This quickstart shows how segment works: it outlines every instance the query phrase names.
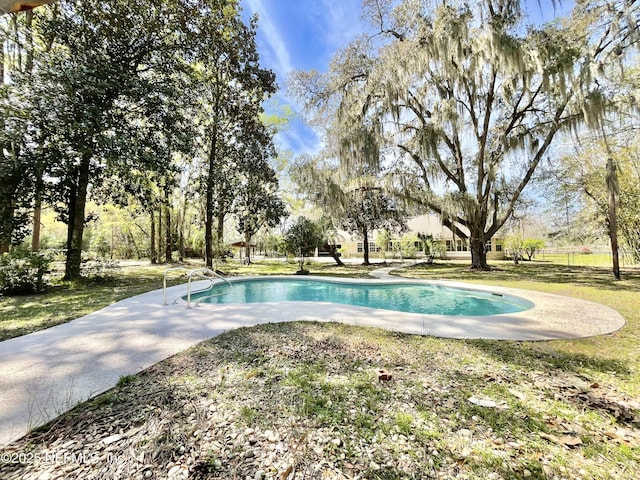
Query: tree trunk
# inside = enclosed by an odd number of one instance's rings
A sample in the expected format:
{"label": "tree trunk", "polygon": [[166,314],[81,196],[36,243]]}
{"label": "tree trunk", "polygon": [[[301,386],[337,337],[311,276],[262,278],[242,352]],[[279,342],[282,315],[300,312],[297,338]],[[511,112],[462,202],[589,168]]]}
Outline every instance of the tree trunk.
{"label": "tree trunk", "polygon": [[80,278],[82,255],[82,243],[85,220],[85,210],[89,180],[90,158],[88,154],[84,154],[82,158],[77,173],[76,182],[70,194],[68,216],[67,252],[66,256],[64,280],[74,280]]}
{"label": "tree trunk", "polygon": [[36,167],[35,192],[33,219],[32,243],[31,248],[34,253],[40,250],[41,238],[41,226],[42,204],[42,199],[44,187],[44,182],[43,178],[44,174],[44,168],[42,159],[38,158]]}
{"label": "tree trunk", "polygon": [[612,158],[607,158],[607,179],[606,179],[609,196],[608,221],[609,225],[609,231],[612,255],[613,271],[615,280],[620,280],[619,253],[617,226],[616,199],[618,188],[618,182],[616,168]]}
{"label": "tree trunk", "polygon": [[40,249],[41,218],[42,210],[42,202],[40,198],[36,198],[33,214],[33,224],[32,241],[31,248],[32,252],[38,252]]}
{"label": "tree trunk", "polygon": [[[4,142],[0,140],[0,185],[3,185],[0,189],[0,255],[9,251],[13,226],[13,201],[15,190],[12,185],[13,173],[12,163],[5,157],[5,146]],[[4,50],[5,44],[4,39],[0,43],[0,85],[4,84],[4,71],[5,57]],[[0,129],[4,130],[5,126],[4,122],[0,117]]]}
{"label": "tree trunk", "polygon": [[[11,239],[14,226],[14,220],[15,202],[14,197],[17,185],[14,182],[14,177],[10,171],[7,171],[11,168],[5,160],[0,151],[0,181],[2,185],[0,189],[0,255],[9,251],[11,243]],[[0,143],[0,148],[3,146]]]}
{"label": "tree trunk", "polygon": [[151,264],[157,264],[157,254],[155,240],[156,234],[155,229],[156,231],[155,224],[155,216],[154,212],[151,212],[150,219],[151,223],[150,228],[150,260]]}
{"label": "tree trunk", "polygon": [[185,231],[186,205],[187,203],[183,195],[182,199],[181,208],[178,214],[179,217],[176,222],[178,229],[178,247],[179,261],[182,262],[184,261],[185,253],[185,245],[184,241],[185,237]]}
{"label": "tree trunk", "polygon": [[[211,136],[210,148],[209,150],[206,194],[205,217],[205,265],[209,268],[213,267],[213,220],[214,215],[213,202],[213,193],[214,188],[213,179],[213,173],[217,156],[218,116],[219,115],[215,114]],[[219,112],[217,101],[214,107],[214,112]]]}
{"label": "tree trunk", "polygon": [[136,242],[132,232],[130,228],[128,226],[127,228],[127,234],[129,241],[132,246],[134,250],[136,255],[136,259],[139,260],[143,257],[140,250]]}
{"label": "tree trunk", "polygon": [[216,234],[216,244],[218,249],[224,250],[224,223],[226,215],[223,213],[219,213],[217,217]]}
{"label": "tree trunk", "polygon": [[5,39],[3,38],[0,42],[0,85],[4,84],[5,82]]}
{"label": "tree trunk", "polygon": [[163,244],[162,239],[163,225],[162,204],[160,200],[159,204],[158,217],[157,240],[157,251],[159,262],[163,255]]}
{"label": "tree trunk", "polygon": [[169,201],[169,196],[168,189],[165,188],[164,196],[165,210],[165,257],[166,263],[172,263],[172,255],[173,247],[172,243],[171,220],[171,211]]}
{"label": "tree trunk", "polygon": [[184,260],[185,255],[184,236],[184,226],[183,222],[179,222],[178,243],[178,250],[179,262],[183,262]]}
{"label": "tree trunk", "polygon": [[486,247],[486,243],[484,237],[484,232],[481,232],[479,228],[472,229],[469,241],[472,260],[471,265],[471,269],[488,271],[490,268],[487,262]]}
{"label": "tree trunk", "polygon": [[370,265],[369,256],[369,249],[368,232],[365,228],[363,231],[363,247],[364,265]]}
{"label": "tree trunk", "polygon": [[245,247],[246,263],[247,265],[251,263],[251,256],[250,251],[251,237],[252,236],[247,233],[245,233]]}
{"label": "tree trunk", "polygon": [[338,266],[343,266],[344,264],[341,260],[338,254],[337,249],[335,244],[328,244],[328,246],[329,252],[332,257]]}
{"label": "tree trunk", "polygon": [[208,185],[206,194],[205,233],[205,266],[209,268],[213,268],[213,197],[212,188]]}

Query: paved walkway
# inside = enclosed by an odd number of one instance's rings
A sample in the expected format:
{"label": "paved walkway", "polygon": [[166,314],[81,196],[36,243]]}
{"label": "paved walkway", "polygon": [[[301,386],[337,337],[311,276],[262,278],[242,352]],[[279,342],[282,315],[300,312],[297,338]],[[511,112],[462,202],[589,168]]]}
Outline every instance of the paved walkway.
{"label": "paved walkway", "polygon": [[[0,343],[0,447],[23,436],[29,429],[43,424],[76,405],[114,386],[122,376],[136,373],[199,342],[235,328],[263,323],[302,320],[336,321],[350,324],[372,326],[414,334],[456,338],[477,338],[531,340],[574,338],[604,334],[617,330],[625,324],[624,319],[612,309],[594,303],[530,291],[481,287],[486,290],[518,295],[534,302],[534,309],[514,314],[479,317],[458,317],[411,314],[328,303],[294,302],[230,305],[211,305],[188,309],[184,303],[162,306],[162,289],[127,299],[68,323]],[[385,280],[354,280],[360,282],[403,281],[397,277],[389,277],[388,272],[380,271],[376,275]],[[185,285],[169,288],[170,300],[186,293]]]}

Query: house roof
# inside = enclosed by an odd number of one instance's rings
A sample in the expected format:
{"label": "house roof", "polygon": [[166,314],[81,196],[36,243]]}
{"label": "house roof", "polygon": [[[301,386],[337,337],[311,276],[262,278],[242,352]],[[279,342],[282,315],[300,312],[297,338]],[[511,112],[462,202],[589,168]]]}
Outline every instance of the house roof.
{"label": "house roof", "polygon": [[[242,248],[246,246],[246,243],[243,241],[236,241],[238,242],[231,243],[230,246],[236,248]],[[254,243],[250,243],[249,246],[252,247],[256,247],[256,244]]]}

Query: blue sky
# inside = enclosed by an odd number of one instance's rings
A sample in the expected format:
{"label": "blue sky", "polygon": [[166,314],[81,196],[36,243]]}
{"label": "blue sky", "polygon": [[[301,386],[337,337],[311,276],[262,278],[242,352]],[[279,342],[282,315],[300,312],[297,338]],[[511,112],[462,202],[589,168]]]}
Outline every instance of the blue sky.
{"label": "blue sky", "polygon": [[[291,71],[316,69],[321,72],[326,71],[330,60],[337,51],[366,29],[360,18],[361,12],[362,0],[240,0],[245,14],[247,18],[256,12],[259,16],[259,27],[257,41],[262,65],[276,73],[278,83],[283,87]],[[295,120],[287,131],[278,136],[278,142],[281,148],[290,150],[296,155],[303,153],[315,153],[321,148],[320,138],[300,120]],[[531,20],[536,22],[552,20],[555,14],[568,10],[573,3],[573,0],[556,1],[555,10],[551,0],[527,0],[527,9]],[[286,93],[283,88],[279,93],[277,99],[280,103],[290,104],[295,108],[292,100],[285,97]]]}
{"label": "blue sky", "polygon": [[[311,70],[326,71],[329,61],[336,51],[345,46],[364,29],[360,20],[361,0],[242,0],[241,4],[247,18],[256,12],[259,16],[259,27],[257,41],[262,65],[275,71],[278,83],[282,88],[277,97],[278,102],[292,105],[296,109],[291,100],[285,97],[284,85],[290,73],[295,70]],[[303,153],[316,153],[321,147],[320,138],[299,119],[294,119],[287,131],[277,136],[281,148],[290,150],[296,155]]]}

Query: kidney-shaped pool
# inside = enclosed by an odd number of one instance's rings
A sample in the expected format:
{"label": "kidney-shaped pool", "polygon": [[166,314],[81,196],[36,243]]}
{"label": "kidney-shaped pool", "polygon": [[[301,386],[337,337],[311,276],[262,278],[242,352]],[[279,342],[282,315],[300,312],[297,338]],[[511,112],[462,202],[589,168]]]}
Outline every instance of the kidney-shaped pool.
{"label": "kidney-shaped pool", "polygon": [[457,288],[423,283],[374,283],[370,282],[328,281],[316,279],[296,279],[263,277],[246,279],[231,279],[231,286],[227,283],[217,283],[207,290],[191,293],[191,301],[199,303],[226,304],[296,301],[328,302],[412,313],[460,316],[482,316],[513,313],[530,309],[535,305],[531,302],[515,296],[499,294],[477,290]]}

